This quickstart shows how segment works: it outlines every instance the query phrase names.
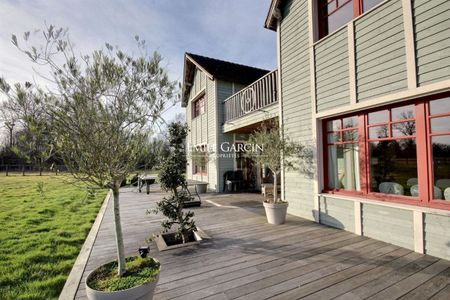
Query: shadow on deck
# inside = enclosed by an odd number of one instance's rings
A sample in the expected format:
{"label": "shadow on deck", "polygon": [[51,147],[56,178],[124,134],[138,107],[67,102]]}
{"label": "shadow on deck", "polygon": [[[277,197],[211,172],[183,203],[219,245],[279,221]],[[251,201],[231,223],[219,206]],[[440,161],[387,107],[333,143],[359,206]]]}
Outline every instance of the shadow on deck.
{"label": "shadow on deck", "polygon": [[[196,222],[212,239],[195,246],[159,253],[155,245],[151,245],[151,254],[162,262],[162,271],[154,299],[349,299],[430,299],[450,299],[450,262],[433,257],[419,254],[403,248],[325,226],[300,218],[288,215],[286,225],[274,226],[266,223],[261,195],[256,194],[207,194],[202,197],[203,205],[194,209]],[[121,196],[122,221],[127,255],[136,255],[138,247],[144,244],[145,238],[160,231],[161,215],[147,215],[146,210],[151,208],[165,194],[154,190],[149,195],[136,193],[133,189],[123,189]],[[99,265],[115,258],[115,250],[111,202],[109,203],[76,295],[76,299],[85,299],[84,281],[88,273]]]}

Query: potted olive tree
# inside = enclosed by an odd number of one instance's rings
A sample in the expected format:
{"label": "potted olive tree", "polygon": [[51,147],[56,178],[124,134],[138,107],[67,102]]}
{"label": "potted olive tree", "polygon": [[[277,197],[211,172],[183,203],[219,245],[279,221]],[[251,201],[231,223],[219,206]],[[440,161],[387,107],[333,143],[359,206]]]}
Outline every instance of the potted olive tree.
{"label": "potted olive tree", "polygon": [[287,169],[297,169],[295,159],[302,156],[303,146],[288,139],[281,135],[278,122],[273,121],[269,122],[265,122],[253,133],[249,135],[248,143],[255,145],[255,151],[250,151],[246,154],[256,163],[263,167],[267,167],[271,172],[273,176],[273,199],[266,198],[263,203],[268,221],[271,224],[279,225],[284,223],[287,211],[288,203],[282,200],[278,195],[278,178],[281,174],[282,166]]}
{"label": "potted olive tree", "polygon": [[[170,154],[162,161],[161,170],[158,177],[161,185],[161,189],[169,193],[169,196],[163,198],[161,201],[157,202],[156,207],[152,212],[156,214],[160,212],[168,219],[162,220],[163,234],[156,237],[156,242],[160,250],[165,249],[169,247],[196,241],[195,232],[197,228],[193,219],[194,214],[192,211],[184,212],[183,209],[185,203],[194,200],[187,190],[187,183],[184,174],[187,164],[187,160],[185,150],[185,141],[187,136],[188,130],[186,125],[179,122],[169,124],[169,136]],[[175,232],[168,232],[173,228]]]}
{"label": "potted olive tree", "polygon": [[[56,89],[49,94],[47,110],[53,120],[52,133],[56,138],[57,149],[74,178],[92,185],[109,188],[112,194],[115,238],[117,249],[117,259],[94,270],[85,281],[88,299],[151,299],[160,271],[160,263],[153,258],[136,256],[126,257],[121,223],[119,191],[122,182],[135,168],[148,139],[148,133],[165,108],[165,104],[175,96],[175,84],[169,80],[166,72],[161,66],[161,56],[157,53],[134,57],[106,43],[106,48],[78,58],[74,56],[74,52],[66,30],[50,26],[43,31],[44,45],[32,46],[27,43],[29,33],[24,34],[24,45],[18,43],[16,36],[12,37],[12,42],[35,63],[50,68],[53,82]],[[145,44],[136,37],[140,53],[145,53]]]}

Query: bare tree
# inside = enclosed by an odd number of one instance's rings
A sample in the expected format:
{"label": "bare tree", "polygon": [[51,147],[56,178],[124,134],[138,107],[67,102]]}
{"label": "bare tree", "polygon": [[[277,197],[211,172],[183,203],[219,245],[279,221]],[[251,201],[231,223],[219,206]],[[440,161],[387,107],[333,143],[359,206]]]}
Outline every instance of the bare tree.
{"label": "bare tree", "polygon": [[48,99],[47,108],[53,119],[52,133],[56,138],[58,150],[68,169],[76,179],[102,187],[107,187],[112,190],[114,219],[118,262],[118,276],[125,274],[125,256],[119,206],[119,189],[122,182],[135,168],[141,149],[148,139],[148,133],[157,121],[167,104],[174,101],[176,94],[176,84],[169,80],[166,70],[161,66],[162,58],[156,51],[151,55],[146,54],[145,42],[136,37],[139,52],[138,56],[130,55],[108,44],[105,49],[98,50],[88,55],[76,56],[66,30],[51,25],[43,31],[44,44],[37,46],[27,45],[29,33],[24,33],[25,47],[20,46],[16,36],[12,35],[12,42],[36,64],[48,66],[51,71],[51,79],[57,88]]}

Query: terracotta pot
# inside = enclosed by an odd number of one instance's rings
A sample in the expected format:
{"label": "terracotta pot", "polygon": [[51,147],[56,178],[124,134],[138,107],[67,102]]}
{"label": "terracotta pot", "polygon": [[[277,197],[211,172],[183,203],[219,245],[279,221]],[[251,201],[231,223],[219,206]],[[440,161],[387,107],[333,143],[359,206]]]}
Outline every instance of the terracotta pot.
{"label": "terracotta pot", "polygon": [[265,210],[267,219],[269,224],[279,225],[284,223],[286,218],[288,203],[286,202],[275,203],[271,203],[263,202],[263,203]]}

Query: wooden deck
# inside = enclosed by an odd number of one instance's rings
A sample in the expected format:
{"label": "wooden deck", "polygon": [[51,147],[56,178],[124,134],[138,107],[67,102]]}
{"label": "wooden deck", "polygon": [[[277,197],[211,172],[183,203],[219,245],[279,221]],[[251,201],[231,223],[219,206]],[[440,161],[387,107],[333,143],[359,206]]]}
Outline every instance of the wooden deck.
{"label": "wooden deck", "polygon": [[[421,255],[406,249],[314,223],[297,217],[289,216],[285,225],[275,226],[266,223],[260,196],[255,194],[217,195],[210,194],[203,198],[214,202],[204,202],[201,208],[193,208],[197,223],[212,239],[197,246],[158,253],[156,246],[152,245],[151,253],[162,262],[162,271],[154,299],[337,299],[450,299],[450,262],[426,255]],[[149,196],[127,189],[122,194],[122,218],[127,255],[135,255],[139,246],[144,245],[144,239],[153,233],[159,233],[161,216],[146,215],[146,210],[152,207],[165,194],[153,191]],[[75,299],[85,299],[84,277],[95,267],[115,257],[114,237],[110,202],[103,220]]]}

